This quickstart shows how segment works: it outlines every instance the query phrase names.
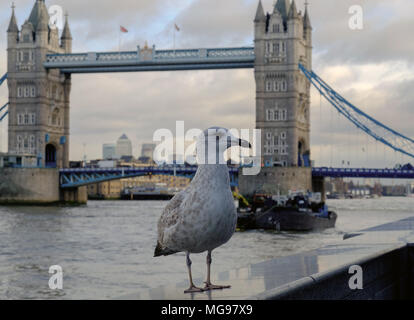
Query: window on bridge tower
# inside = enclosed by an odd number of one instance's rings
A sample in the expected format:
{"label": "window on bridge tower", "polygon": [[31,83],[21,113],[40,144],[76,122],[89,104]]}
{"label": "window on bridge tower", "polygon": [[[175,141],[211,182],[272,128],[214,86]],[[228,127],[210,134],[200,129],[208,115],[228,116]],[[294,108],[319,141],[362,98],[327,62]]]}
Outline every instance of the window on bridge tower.
{"label": "window on bridge tower", "polygon": [[281,91],[286,92],[287,90],[287,83],[284,79],[281,83]]}
{"label": "window on bridge tower", "polygon": [[23,143],[22,140],[23,142],[22,136],[18,135],[17,138],[17,152],[21,152],[23,147]]}
{"label": "window on bridge tower", "polygon": [[274,24],[273,27],[273,33],[280,33],[280,24]]}
{"label": "window on bridge tower", "polygon": [[269,81],[266,82],[266,91],[269,92],[273,91],[273,82],[269,80]]}
{"label": "window on bridge tower", "polygon": [[29,58],[30,58],[29,52],[24,52],[23,57],[23,62],[25,63],[29,62]]}
{"label": "window on bridge tower", "polygon": [[29,147],[29,140],[27,136],[24,138],[24,148],[26,151]]}
{"label": "window on bridge tower", "polygon": [[272,121],[274,116],[273,114],[273,110],[269,109],[270,110],[267,110],[266,120],[268,121]]}
{"label": "window on bridge tower", "polygon": [[275,55],[279,55],[280,53],[280,44],[278,42],[274,42],[276,43],[273,43],[273,52]]}
{"label": "window on bridge tower", "polygon": [[271,53],[271,47],[270,42],[266,42],[266,53],[269,54]]}
{"label": "window on bridge tower", "polygon": [[57,109],[55,109],[52,114],[52,125],[58,125],[58,120],[59,110]]}
{"label": "window on bridge tower", "polygon": [[35,137],[36,136],[32,135],[30,137],[30,153],[34,154],[35,152]]}
{"label": "window on bridge tower", "polygon": [[278,81],[274,81],[273,84],[273,90],[274,92],[278,92],[280,91],[279,88],[279,83]]}

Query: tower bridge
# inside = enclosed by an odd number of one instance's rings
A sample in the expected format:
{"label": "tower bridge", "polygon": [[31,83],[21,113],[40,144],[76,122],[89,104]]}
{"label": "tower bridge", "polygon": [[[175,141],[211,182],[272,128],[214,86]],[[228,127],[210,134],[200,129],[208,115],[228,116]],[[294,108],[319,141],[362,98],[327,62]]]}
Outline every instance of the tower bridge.
{"label": "tower bridge", "polygon": [[[5,114],[0,114],[0,121],[8,115],[8,150],[11,155],[30,155],[36,159],[36,168],[56,168],[56,174],[47,173],[43,183],[50,183],[54,188],[73,189],[72,195],[63,198],[76,198],[78,187],[104,179],[112,179],[125,173],[76,172],[66,169],[69,164],[71,75],[89,73],[202,70],[249,68],[253,70],[256,84],[256,128],[261,130],[261,154],[263,170],[258,176],[240,176],[237,182],[244,193],[248,194],[267,185],[268,192],[319,189],[325,176],[348,176],[362,177],[368,175],[401,177],[406,175],[378,170],[372,172],[361,169],[346,171],[339,169],[311,168],[310,121],[310,95],[311,85],[315,86],[332,105],[357,127],[378,141],[397,151],[414,157],[414,141],[383,125],[348,102],[321,79],[312,70],[312,27],[307,5],[304,14],[298,11],[294,0],[277,0],[270,13],[266,13],[260,0],[254,18],[254,47],[220,48],[206,48],[162,50],[147,46],[128,52],[96,52],[72,53],[72,36],[67,16],[60,38],[57,28],[49,26],[49,14],[44,0],[36,0],[29,17],[19,29],[14,6],[7,31],[8,53],[7,73],[0,79],[0,85],[7,79],[10,100],[2,109]],[[20,179],[28,178],[20,170],[13,179],[13,172],[8,175],[7,183],[23,190]],[[35,188],[26,193],[35,195]],[[130,175],[143,173],[130,171]]]}
{"label": "tower bridge", "polygon": [[159,71],[250,68],[254,69],[257,87],[256,94],[257,128],[263,131],[263,161],[269,166],[277,165],[295,167],[309,166],[310,154],[310,126],[309,121],[310,87],[298,66],[300,62],[310,70],[312,45],[310,20],[307,9],[303,15],[297,11],[295,1],[278,0],[271,14],[265,14],[260,0],[254,20],[255,30],[255,46],[234,48],[204,48],[181,50],[157,50],[146,46],[130,52],[100,52],[72,53],[72,35],[67,17],[60,39],[58,29],[48,26],[49,16],[44,0],[37,0],[28,18],[19,30],[13,7],[8,30],[8,66],[9,106],[9,152],[36,154],[39,166],[63,168],[68,167],[69,161],[70,127],[69,111],[70,107],[71,74],[80,73]]}

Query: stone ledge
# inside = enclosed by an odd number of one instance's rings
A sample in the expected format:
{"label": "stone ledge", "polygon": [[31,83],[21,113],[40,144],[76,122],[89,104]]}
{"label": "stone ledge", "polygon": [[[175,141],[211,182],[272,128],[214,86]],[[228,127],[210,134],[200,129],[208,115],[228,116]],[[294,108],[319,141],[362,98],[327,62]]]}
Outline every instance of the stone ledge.
{"label": "stone ledge", "polygon": [[[414,263],[414,252],[413,248],[414,230],[409,228],[414,225],[405,221],[396,221],[394,227],[390,224],[373,228],[374,231],[361,232],[360,235],[314,250],[291,256],[283,257],[218,274],[214,279],[221,283],[231,284],[233,289],[190,295],[185,295],[183,291],[187,285],[186,281],[176,285],[157,288],[135,294],[123,296],[119,299],[131,300],[139,299],[170,300],[227,300],[264,299],[268,300],[279,299],[316,299],[320,300],[331,299],[390,299],[413,298],[414,290],[414,283],[409,280],[414,278],[414,269],[410,268]],[[348,272],[351,265],[360,265],[365,271],[364,290],[353,291],[349,289],[348,282],[351,276]]]}

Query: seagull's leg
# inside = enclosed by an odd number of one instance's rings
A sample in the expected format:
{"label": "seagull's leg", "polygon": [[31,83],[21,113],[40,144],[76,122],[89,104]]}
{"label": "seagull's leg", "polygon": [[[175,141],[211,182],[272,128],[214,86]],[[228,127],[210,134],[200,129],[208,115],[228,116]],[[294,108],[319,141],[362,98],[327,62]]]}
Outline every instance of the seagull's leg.
{"label": "seagull's leg", "polygon": [[186,262],[188,270],[189,276],[190,288],[184,291],[184,293],[188,293],[203,292],[204,290],[195,286],[193,282],[191,270],[192,261],[190,259],[190,254],[191,253],[187,252],[186,257]]}
{"label": "seagull's leg", "polygon": [[231,286],[227,285],[223,286],[213,285],[211,282],[211,267],[212,259],[211,255],[212,251],[208,251],[207,257],[206,262],[207,260],[207,279],[205,283],[205,287],[204,290],[215,290],[220,289],[218,290],[231,288]]}

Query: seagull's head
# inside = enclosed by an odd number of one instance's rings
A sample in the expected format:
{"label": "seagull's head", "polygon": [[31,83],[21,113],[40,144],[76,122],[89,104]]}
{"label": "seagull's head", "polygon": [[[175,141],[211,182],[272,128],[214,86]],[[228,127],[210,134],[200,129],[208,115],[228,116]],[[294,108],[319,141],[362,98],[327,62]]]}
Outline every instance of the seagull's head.
{"label": "seagull's head", "polygon": [[223,155],[226,150],[232,147],[237,146],[244,148],[252,148],[251,144],[248,141],[235,137],[228,129],[220,127],[211,127],[200,134],[197,140],[196,153],[197,151],[197,162],[200,164],[225,164]]}

